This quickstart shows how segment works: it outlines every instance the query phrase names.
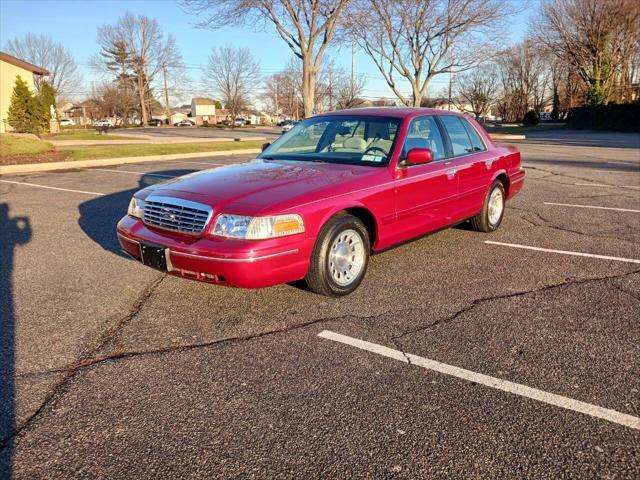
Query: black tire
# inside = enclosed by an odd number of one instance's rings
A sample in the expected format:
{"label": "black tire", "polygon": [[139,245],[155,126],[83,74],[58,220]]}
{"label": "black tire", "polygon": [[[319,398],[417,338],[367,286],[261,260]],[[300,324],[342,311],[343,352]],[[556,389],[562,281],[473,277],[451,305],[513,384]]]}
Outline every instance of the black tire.
{"label": "black tire", "polygon": [[[349,294],[357,288],[366,274],[370,253],[370,241],[368,232],[364,224],[357,218],[344,212],[334,216],[324,225],[319,234],[311,256],[309,269],[305,281],[312,292],[331,297],[337,297]],[[333,244],[340,235],[348,230],[353,230],[362,238],[364,257],[360,271],[348,285],[340,285],[334,279],[331,273],[329,263],[329,253]]]}
{"label": "black tire", "polygon": [[[504,216],[506,195],[505,194],[504,186],[500,180],[495,180],[488,191],[483,204],[482,210],[475,216],[470,219],[472,228],[480,232],[490,233],[496,230],[500,225]],[[502,195],[503,204],[502,205],[502,210],[500,216],[496,221],[492,223],[489,216],[489,201],[493,193],[497,189],[499,189]]]}

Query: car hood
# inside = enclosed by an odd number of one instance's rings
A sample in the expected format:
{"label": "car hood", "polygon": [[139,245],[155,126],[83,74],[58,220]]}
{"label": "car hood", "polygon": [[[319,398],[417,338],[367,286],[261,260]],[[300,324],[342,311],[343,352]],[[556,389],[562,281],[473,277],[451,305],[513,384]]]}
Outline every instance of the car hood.
{"label": "car hood", "polygon": [[140,197],[156,196],[176,197],[209,205],[215,209],[231,206],[235,207],[234,213],[247,214],[255,214],[271,206],[329,188],[334,192],[341,190],[353,181],[374,174],[380,169],[375,167],[314,162],[269,160],[256,159],[247,163],[216,168],[182,176],[150,187],[140,192]]}

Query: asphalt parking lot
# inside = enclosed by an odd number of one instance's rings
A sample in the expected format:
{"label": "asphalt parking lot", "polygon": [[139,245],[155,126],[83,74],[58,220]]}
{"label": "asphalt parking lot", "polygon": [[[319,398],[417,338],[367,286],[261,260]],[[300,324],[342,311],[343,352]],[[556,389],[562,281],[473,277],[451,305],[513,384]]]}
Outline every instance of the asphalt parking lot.
{"label": "asphalt parking lot", "polygon": [[3,313],[0,334],[1,468],[19,478],[230,478],[640,478],[640,139],[637,135],[549,132],[519,143],[527,173],[525,188],[508,206],[503,226],[494,234],[479,234],[462,224],[372,257],[367,276],[355,294],[337,300],[314,295],[297,284],[253,291],[218,287],[167,276],[144,267],[120,253],[114,229],[135,189],[173,176],[244,160],[246,156],[219,157],[0,177],[0,307]]}

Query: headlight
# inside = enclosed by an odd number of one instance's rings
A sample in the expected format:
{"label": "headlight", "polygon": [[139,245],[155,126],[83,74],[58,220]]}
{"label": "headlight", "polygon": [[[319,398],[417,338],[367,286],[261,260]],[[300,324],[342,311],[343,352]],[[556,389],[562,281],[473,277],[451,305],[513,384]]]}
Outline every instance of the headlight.
{"label": "headlight", "polygon": [[128,213],[130,216],[142,219],[145,203],[143,200],[133,197],[132,196],[128,209]]}
{"label": "headlight", "polygon": [[302,218],[296,214],[292,214],[263,217],[253,217],[224,214],[219,216],[214,227],[213,234],[219,236],[252,240],[272,238],[280,237],[305,232],[304,225]]}

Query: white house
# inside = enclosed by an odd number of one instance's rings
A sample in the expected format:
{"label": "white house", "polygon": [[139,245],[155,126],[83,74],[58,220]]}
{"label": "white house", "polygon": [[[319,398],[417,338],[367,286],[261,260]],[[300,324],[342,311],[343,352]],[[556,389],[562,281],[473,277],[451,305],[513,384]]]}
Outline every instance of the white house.
{"label": "white house", "polygon": [[201,125],[204,123],[216,123],[216,109],[214,99],[197,97],[192,99],[190,116],[196,125]]}
{"label": "white house", "polygon": [[188,118],[187,115],[181,112],[175,112],[170,116],[170,121],[171,125],[173,125],[179,122]]}

